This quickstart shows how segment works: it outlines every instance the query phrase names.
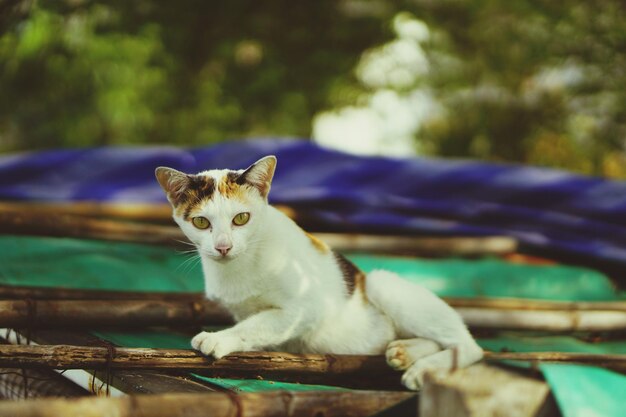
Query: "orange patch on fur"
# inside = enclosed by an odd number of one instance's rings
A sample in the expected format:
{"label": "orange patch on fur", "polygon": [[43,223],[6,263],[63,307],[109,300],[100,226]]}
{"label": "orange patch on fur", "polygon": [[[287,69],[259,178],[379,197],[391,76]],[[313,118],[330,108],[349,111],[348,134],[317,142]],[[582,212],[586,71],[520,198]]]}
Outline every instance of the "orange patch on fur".
{"label": "orange patch on fur", "polygon": [[366,293],[366,276],[363,272],[359,271],[355,276],[354,278],[355,284],[354,289],[355,287],[355,292],[360,292],[362,297],[363,301],[366,302],[368,301]]}
{"label": "orange patch on fur", "polygon": [[244,200],[244,196],[247,190],[248,186],[235,183],[232,179],[226,176],[218,183],[217,188],[218,192],[223,196],[227,198],[231,198],[240,200]]}
{"label": "orange patch on fur", "polygon": [[310,233],[305,232],[306,236],[309,238],[313,245],[319,252],[324,253],[328,253],[329,249],[329,247],[322,241],[313,235],[309,234]]}

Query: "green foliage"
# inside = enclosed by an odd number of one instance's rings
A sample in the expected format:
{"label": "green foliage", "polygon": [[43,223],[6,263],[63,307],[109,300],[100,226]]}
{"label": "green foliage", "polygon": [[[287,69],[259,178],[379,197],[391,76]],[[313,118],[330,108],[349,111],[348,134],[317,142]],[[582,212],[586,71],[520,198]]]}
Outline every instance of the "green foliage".
{"label": "green foliage", "polygon": [[172,143],[195,145],[251,135],[275,135],[308,136],[312,115],[325,105],[328,86],[342,78],[350,78],[350,69],[366,45],[383,40],[380,22],[371,18],[350,19],[337,11],[337,3],[326,0],[296,7],[287,0],[264,1],[263,8],[255,1],[213,2],[189,0],[179,2],[66,0],[34,3],[23,17],[1,26],[6,30],[0,35],[0,150],[115,144]]}
{"label": "green foliage", "polygon": [[[504,0],[479,0],[459,2],[420,2],[419,16],[440,34],[429,47],[434,69],[427,81],[448,110],[448,118],[425,129],[418,140],[426,141],[435,154],[446,156],[472,157],[529,163],[566,168],[590,174],[626,177],[626,71],[626,17],[624,3],[617,0],[603,0],[599,2],[534,0],[511,2]],[[450,68],[450,59],[439,62],[436,58],[444,55],[458,64]]]}

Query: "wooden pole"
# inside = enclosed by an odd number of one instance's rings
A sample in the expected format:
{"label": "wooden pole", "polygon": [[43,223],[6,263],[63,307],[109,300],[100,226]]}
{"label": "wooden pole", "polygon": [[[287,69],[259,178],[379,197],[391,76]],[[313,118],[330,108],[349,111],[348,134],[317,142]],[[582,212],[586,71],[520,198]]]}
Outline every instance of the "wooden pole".
{"label": "wooden pole", "polygon": [[[44,326],[49,328],[62,327],[120,326],[207,325],[227,325],[232,323],[231,317],[219,304],[206,300],[202,300],[200,294],[181,295],[177,300],[159,299],[160,295],[152,293],[145,298],[153,297],[156,299],[128,300],[15,300],[0,301],[0,327],[29,327],[34,328]],[[626,329],[626,310],[624,302],[599,303],[581,304],[577,311],[574,304],[565,304],[562,310],[558,310],[558,303],[539,302],[537,306],[546,310],[514,309],[502,303],[492,302],[485,302],[486,308],[481,307],[481,303],[475,302],[473,307],[459,307],[452,303],[469,327],[476,328],[571,332],[572,331],[622,331]],[[514,302],[513,307],[519,306],[521,302]],[[603,310],[590,310],[591,306]],[[465,306],[471,303],[458,303]]]}
{"label": "wooden pole", "polygon": [[538,310],[581,311],[596,310],[603,311],[626,311],[626,301],[598,301],[594,302],[582,301],[557,301],[516,298],[471,298],[443,297],[447,303],[456,308],[478,308],[502,310]]}
{"label": "wooden pole", "polygon": [[[179,349],[115,348],[113,352],[104,347],[94,347],[59,345],[39,345],[33,346],[11,345],[0,345],[0,367],[9,367],[14,368],[43,366],[59,369],[169,369],[203,371],[209,374],[222,375],[236,375],[240,377],[255,377],[259,375],[263,377],[269,373],[279,375],[306,375],[317,374],[330,378],[342,376],[353,378],[369,378],[378,379],[383,375],[396,377],[400,374],[388,367],[383,356],[357,355],[343,355],[295,354],[275,352],[242,352],[232,354],[218,360],[206,357],[196,351]],[[539,362],[557,362],[578,363],[604,367],[620,371],[626,371],[626,354],[598,354],[553,352],[507,353],[485,352],[485,358],[490,361],[503,360],[513,360]]]}
{"label": "wooden pole", "polygon": [[103,290],[48,287],[18,286],[4,285],[0,285],[0,300],[14,299],[51,300],[152,300],[190,302],[198,301],[205,302],[206,296],[201,292],[180,292],[126,291]]}
{"label": "wooden pole", "polygon": [[178,227],[160,225],[124,222],[113,220],[106,220],[63,214],[43,214],[36,211],[23,212],[6,208],[0,212],[0,228],[4,233],[24,235],[55,236],[99,239],[117,241],[179,246],[179,241],[186,239]]}
{"label": "wooden pole", "polygon": [[[85,210],[54,210],[46,211],[37,207],[26,208],[6,203],[0,203],[0,229],[5,233],[25,235],[80,237],[118,241],[180,246],[180,241],[187,242],[186,238],[178,227],[160,224],[139,223],[112,219],[104,219],[83,215]],[[517,248],[517,241],[512,238],[500,236],[486,237],[429,237],[387,236],[356,234],[318,233],[314,235],[339,252],[359,252],[416,255],[447,255],[452,254],[462,256],[489,255],[501,255],[513,253]],[[125,220],[137,220],[137,217],[125,216]]]}
{"label": "wooden pole", "polygon": [[513,238],[501,236],[479,237],[422,237],[400,236],[381,236],[375,235],[318,233],[314,235],[329,245],[334,250],[341,252],[351,252],[380,253],[400,255],[437,255],[452,254],[460,256],[493,255],[503,255],[512,253],[517,250],[518,242]]}
{"label": "wooden pole", "polygon": [[626,311],[600,311],[582,310],[578,311],[570,310],[560,311],[546,310],[542,311],[534,310],[511,310],[507,309],[499,310],[492,309],[460,307],[456,309],[468,326],[474,328],[484,328],[518,330],[552,331],[557,332],[592,331],[621,331],[626,330]]}
{"label": "wooden pole", "polygon": [[63,215],[78,216],[94,218],[114,218],[126,220],[146,222],[168,223],[172,222],[172,209],[170,205],[166,203],[161,204],[139,203],[108,203],[84,201],[80,202],[65,203],[51,202],[5,202],[0,202],[0,212],[9,212],[32,213],[51,215]]}
{"label": "wooden pole", "polygon": [[94,398],[59,400],[37,400],[17,402],[0,401],[0,416],[23,417],[106,417],[110,416],[123,417],[205,417],[209,415],[213,417],[244,417],[289,416],[316,417],[370,416],[407,401],[412,401],[417,409],[415,394],[403,392],[312,392],[279,391],[266,393],[246,393],[235,395],[223,393],[142,395],[115,398]]}
{"label": "wooden pole", "polygon": [[0,327],[44,327],[48,328],[61,327],[117,326],[131,327],[180,325],[197,325],[206,324],[224,325],[233,323],[232,317],[222,308],[218,304],[205,301],[191,301],[131,300],[11,300],[9,301],[0,301]]}

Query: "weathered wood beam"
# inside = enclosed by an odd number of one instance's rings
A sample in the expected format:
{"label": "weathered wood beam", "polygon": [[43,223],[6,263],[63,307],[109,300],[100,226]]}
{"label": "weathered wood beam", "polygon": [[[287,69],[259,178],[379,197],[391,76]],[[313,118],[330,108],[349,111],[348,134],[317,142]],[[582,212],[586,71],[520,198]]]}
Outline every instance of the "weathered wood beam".
{"label": "weathered wood beam", "polygon": [[99,417],[111,416],[124,417],[144,416],[149,417],[205,417],[209,414],[213,417],[258,417],[271,416],[332,417],[369,416],[383,411],[400,403],[408,401],[417,402],[415,394],[403,392],[310,392],[280,391],[267,393],[246,393],[235,395],[223,393],[192,394],[139,395],[120,398],[98,398],[59,400],[37,400],[17,402],[0,401],[0,415],[16,417],[76,417],[80,416]]}
{"label": "weathered wood beam", "polygon": [[545,382],[521,376],[517,374],[494,367],[479,364],[464,369],[460,369],[454,372],[430,372],[425,375],[423,388],[420,394],[419,417],[496,417],[500,416],[519,417],[538,417],[542,415],[552,415],[557,411],[556,406],[550,397],[550,389]]}
{"label": "weathered wood beam", "polygon": [[[383,356],[357,355],[343,355],[295,354],[275,352],[242,352],[232,354],[218,360],[206,357],[193,350],[179,349],[115,348],[113,355],[106,347],[94,347],[59,345],[24,346],[18,345],[0,345],[0,367],[35,367],[42,366],[60,369],[168,369],[201,371],[218,376],[235,375],[242,377],[264,376],[269,373],[279,375],[322,375],[327,378],[340,377],[379,379],[384,376],[396,377],[400,374],[388,367]],[[505,360],[513,360],[537,362],[556,362],[579,363],[604,367],[626,372],[626,354],[598,354],[551,352],[513,353],[486,352],[485,357],[488,361]]]}

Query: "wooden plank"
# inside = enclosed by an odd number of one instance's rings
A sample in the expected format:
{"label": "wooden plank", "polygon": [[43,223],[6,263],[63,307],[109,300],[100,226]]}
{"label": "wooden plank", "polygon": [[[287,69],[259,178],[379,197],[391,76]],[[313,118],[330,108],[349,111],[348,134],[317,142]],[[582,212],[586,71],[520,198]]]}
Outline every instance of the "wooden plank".
{"label": "wooden plank", "polygon": [[541,414],[545,414],[546,408],[551,406],[555,412],[554,404],[550,400],[550,389],[545,382],[536,380],[497,368],[479,364],[464,369],[460,369],[453,372],[430,372],[425,375],[423,387],[420,398],[419,417],[537,417]]}
{"label": "wooden plank", "polygon": [[16,417],[74,417],[83,416],[98,417],[102,416],[133,417],[137,416],[154,417],[206,417],[208,412],[213,417],[260,417],[264,416],[339,417],[369,416],[383,411],[400,403],[414,398],[416,394],[401,392],[305,392],[282,391],[267,393],[245,393],[235,396],[223,393],[197,394],[170,394],[145,396],[141,395],[121,398],[95,398],[72,400],[38,400],[18,402],[0,401],[0,415]]}

